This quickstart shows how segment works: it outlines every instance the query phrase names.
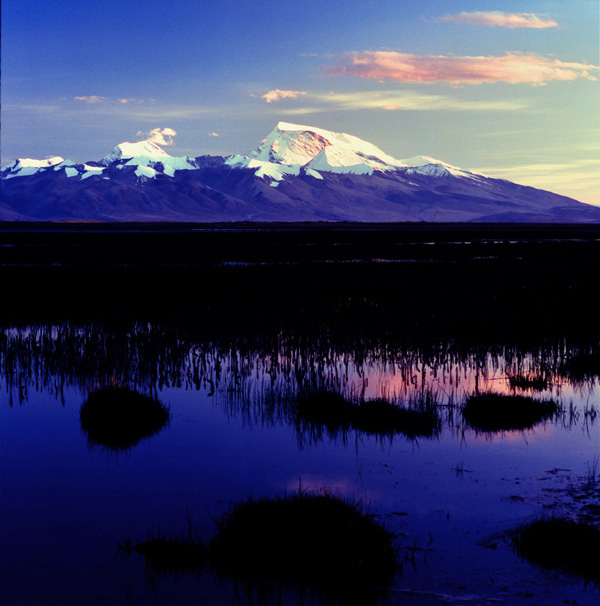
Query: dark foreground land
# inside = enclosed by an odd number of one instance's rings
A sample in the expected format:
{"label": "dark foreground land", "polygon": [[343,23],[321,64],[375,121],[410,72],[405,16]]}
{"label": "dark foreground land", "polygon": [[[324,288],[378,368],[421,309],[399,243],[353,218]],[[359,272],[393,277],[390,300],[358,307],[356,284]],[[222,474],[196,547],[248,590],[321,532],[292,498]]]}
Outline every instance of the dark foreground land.
{"label": "dark foreground land", "polygon": [[561,334],[598,335],[600,326],[596,288],[600,269],[600,225],[462,224],[185,224],[42,224],[0,223],[0,280],[3,286],[3,321],[9,323],[85,318],[124,319],[165,316],[170,321],[201,325],[204,331],[244,331],[249,328],[278,330],[286,326],[364,333],[398,331],[420,337],[443,334],[545,337],[559,329]]}

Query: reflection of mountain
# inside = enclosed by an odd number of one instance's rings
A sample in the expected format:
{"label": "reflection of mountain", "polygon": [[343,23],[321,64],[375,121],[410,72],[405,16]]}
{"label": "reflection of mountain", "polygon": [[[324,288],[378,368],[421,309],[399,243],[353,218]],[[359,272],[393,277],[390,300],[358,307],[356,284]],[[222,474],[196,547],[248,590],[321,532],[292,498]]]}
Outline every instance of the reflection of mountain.
{"label": "reflection of mountain", "polygon": [[443,222],[600,222],[600,209],[560,195],[467,171],[426,156],[418,156],[403,160],[393,158],[372,144],[353,136],[317,128],[280,122],[259,146],[248,155],[183,157],[172,157],[153,142],[121,143],[101,160],[80,164],[58,157],[47,160],[20,159],[2,169],[2,195],[1,220],[104,221],[368,221],[391,222],[416,221]]}

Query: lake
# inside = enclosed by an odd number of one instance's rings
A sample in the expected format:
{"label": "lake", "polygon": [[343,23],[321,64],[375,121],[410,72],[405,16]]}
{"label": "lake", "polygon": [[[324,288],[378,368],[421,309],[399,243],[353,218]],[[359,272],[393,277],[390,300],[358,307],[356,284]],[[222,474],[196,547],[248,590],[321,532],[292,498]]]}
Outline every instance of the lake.
{"label": "lake", "polygon": [[[238,582],[209,570],[159,574],[140,554],[122,548],[158,533],[182,536],[192,523],[203,540],[215,535],[218,517],[241,500],[309,491],[356,501],[392,533],[398,569],[384,596],[372,603],[396,605],[471,604],[599,604],[600,586],[565,571],[540,568],[517,555],[510,534],[521,524],[542,517],[564,517],[600,527],[600,330],[595,290],[600,263],[597,233],[566,238],[559,230],[541,237],[472,233],[468,244],[441,230],[414,238],[389,229],[346,242],[345,233],[286,232],[244,232],[230,254],[231,231],[207,242],[200,233],[148,234],[142,245],[126,230],[108,234],[74,229],[66,234],[3,233],[0,272],[7,296],[0,329],[0,489],[3,604],[316,604],[332,602],[318,592],[301,594],[285,584]],[[427,400],[437,423],[430,432],[378,431],[352,423],[337,425],[298,417],[297,403],[302,394],[318,391],[337,392],[356,404],[382,398],[404,408],[417,409]],[[160,400],[171,412],[168,422],[128,444],[105,443],[83,423],[82,406],[104,386],[124,387]],[[529,428],[488,431],[468,422],[463,412],[469,396],[491,393],[557,402],[559,408]]]}

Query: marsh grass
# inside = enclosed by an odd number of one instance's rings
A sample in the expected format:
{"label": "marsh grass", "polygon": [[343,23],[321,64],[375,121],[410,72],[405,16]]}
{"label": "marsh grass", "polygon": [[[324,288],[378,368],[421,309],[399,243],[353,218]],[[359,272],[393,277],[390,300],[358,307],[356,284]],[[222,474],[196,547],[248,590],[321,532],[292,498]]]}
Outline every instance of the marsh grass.
{"label": "marsh grass", "polygon": [[112,451],[125,451],[137,444],[141,440],[157,433],[168,424],[170,417],[169,408],[156,399],[149,397],[127,387],[115,386],[105,386],[90,393],[80,409],[80,425],[87,438],[89,446],[102,448]]}
{"label": "marsh grass", "polygon": [[587,473],[586,486],[590,488],[595,488],[600,481],[600,474],[598,473],[598,469],[600,462],[600,456],[595,456],[591,462],[586,462],[587,468]]}
{"label": "marsh grass", "polygon": [[353,422],[355,402],[336,391],[323,388],[316,390],[302,393],[297,397],[296,412],[297,421],[322,427],[331,433],[335,433],[351,429]]}
{"label": "marsh grass", "polygon": [[436,406],[435,398],[429,394],[413,399],[405,406],[401,406],[382,398],[363,400],[345,396],[337,391],[320,389],[301,394],[297,399],[296,416],[296,426],[309,427],[327,430],[331,434],[346,432],[351,429],[361,433],[391,437],[397,434],[402,434],[409,438],[434,437],[441,431],[441,419]]}
{"label": "marsh grass", "polygon": [[533,521],[518,528],[514,533],[512,538],[514,546],[518,554],[531,562],[544,567],[558,569],[577,574],[581,576],[587,581],[600,582],[600,530],[592,525],[560,518],[544,518]]}
{"label": "marsh grass", "polygon": [[215,530],[208,544],[200,538],[188,515],[188,531],[180,536],[170,536],[156,531],[147,540],[133,544],[128,540],[118,546],[118,551],[129,557],[134,551],[143,557],[148,571],[153,579],[165,574],[176,576],[188,573],[199,575],[208,568],[219,580],[229,579],[241,584],[246,592],[256,591],[264,595],[270,592],[280,593],[282,585],[304,596],[318,597],[320,602],[368,605],[384,595],[398,567],[393,541],[394,535],[374,519],[362,502],[342,498],[325,491],[310,493],[301,489],[296,493],[270,498],[249,498],[231,505],[215,522]]}
{"label": "marsh grass", "polygon": [[525,375],[519,374],[508,377],[509,384],[512,389],[531,390],[542,391],[546,389],[548,385],[548,379],[541,375]]}
{"label": "marsh grass", "polygon": [[567,359],[560,368],[560,373],[575,383],[579,382],[583,382],[596,377],[600,377],[600,353],[579,353]]}
{"label": "marsh grass", "polygon": [[365,603],[369,602],[367,594],[380,593],[389,585],[397,569],[396,556],[392,543],[393,535],[374,519],[364,508],[362,503],[341,498],[325,492],[320,494],[300,492],[280,497],[254,499],[249,498],[232,506],[217,522],[217,532],[209,543],[210,564],[218,574],[241,581],[255,580],[287,584],[292,586],[316,589],[321,593],[338,598],[362,595]]}
{"label": "marsh grass", "polygon": [[507,395],[488,392],[469,396],[462,408],[463,417],[468,425],[477,431],[490,432],[530,429],[539,423],[557,414],[560,410],[558,405],[553,400],[538,400],[524,395]]}

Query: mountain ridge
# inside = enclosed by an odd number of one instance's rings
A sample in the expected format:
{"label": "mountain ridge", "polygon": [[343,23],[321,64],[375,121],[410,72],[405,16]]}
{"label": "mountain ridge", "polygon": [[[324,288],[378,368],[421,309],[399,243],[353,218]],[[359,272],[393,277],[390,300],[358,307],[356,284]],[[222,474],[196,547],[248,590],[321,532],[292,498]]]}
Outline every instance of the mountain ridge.
{"label": "mountain ridge", "polygon": [[470,172],[427,156],[416,156],[403,160],[393,158],[373,144],[351,135],[308,126],[280,122],[256,148],[246,155],[181,157],[172,156],[151,140],[121,143],[100,160],[79,164],[57,156],[47,160],[20,159],[2,168],[0,220],[182,221],[205,222],[240,221],[356,221],[366,222],[429,221],[436,222],[473,221],[600,222],[600,209],[557,194]]}

